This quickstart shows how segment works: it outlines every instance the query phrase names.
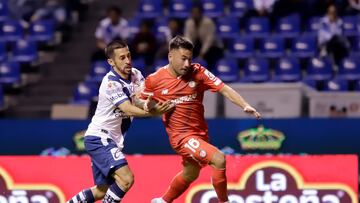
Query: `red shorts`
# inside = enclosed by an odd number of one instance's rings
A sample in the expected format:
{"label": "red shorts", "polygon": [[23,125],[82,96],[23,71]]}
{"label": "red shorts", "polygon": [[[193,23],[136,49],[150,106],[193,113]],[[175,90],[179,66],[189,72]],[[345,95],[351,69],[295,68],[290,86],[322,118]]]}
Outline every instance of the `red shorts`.
{"label": "red shorts", "polygon": [[215,146],[211,145],[208,141],[201,137],[195,136],[188,136],[181,141],[174,150],[175,150],[177,154],[181,155],[183,159],[183,164],[189,162],[200,166],[203,167],[209,164],[215,152],[219,151]]}

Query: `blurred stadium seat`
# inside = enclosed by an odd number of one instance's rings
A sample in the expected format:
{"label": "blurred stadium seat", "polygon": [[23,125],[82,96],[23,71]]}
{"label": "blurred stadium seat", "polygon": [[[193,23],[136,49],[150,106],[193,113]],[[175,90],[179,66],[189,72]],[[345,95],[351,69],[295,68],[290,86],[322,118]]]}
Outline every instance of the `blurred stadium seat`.
{"label": "blurred stadium seat", "polygon": [[163,0],[140,0],[138,12],[138,16],[139,16],[142,18],[154,18],[158,17],[163,16],[162,1]]}
{"label": "blurred stadium seat", "polygon": [[8,0],[0,0],[0,21],[4,21],[8,16]]}
{"label": "blurred stadium seat", "polygon": [[312,17],[310,17],[307,23],[306,30],[306,34],[316,35],[314,36],[316,36],[318,31],[320,27],[320,17],[314,16]]}
{"label": "blurred stadium seat", "polygon": [[300,80],[301,78],[301,72],[300,68],[299,61],[296,57],[292,56],[287,56],[289,57],[283,57],[278,60],[275,68],[275,72],[272,81],[277,82],[295,82]]}
{"label": "blurred stadium seat", "polygon": [[144,77],[147,75],[146,68],[146,66],[144,58],[136,58],[138,59],[133,59],[132,62],[132,66],[141,71]]}
{"label": "blurred stadium seat", "polygon": [[229,15],[232,16],[239,17],[243,17],[245,13],[249,10],[253,8],[253,1],[251,0],[234,0],[230,1],[230,11]]}
{"label": "blurred stadium seat", "polygon": [[217,18],[223,16],[224,10],[224,5],[222,0],[201,0],[201,3],[204,15],[209,17],[212,18]]}
{"label": "blurred stadium seat", "polygon": [[12,61],[10,62],[6,62],[0,63],[0,84],[4,85],[2,86],[16,87],[20,85],[21,81],[21,77],[20,66],[18,62]]}
{"label": "blurred stadium seat", "polygon": [[6,19],[3,24],[2,28],[3,36],[4,34],[4,39],[9,42],[14,42],[19,40],[23,38],[24,32],[22,25],[21,26],[20,21],[11,19]]}
{"label": "blurred stadium seat", "polygon": [[33,39],[37,41],[48,42],[54,40],[55,34],[55,21],[53,20],[40,20],[33,23],[30,28],[30,39]]}
{"label": "blurred stadium seat", "polygon": [[237,82],[239,79],[239,70],[236,59],[230,58],[224,58],[219,60],[215,67],[215,72],[214,70],[215,75],[225,82]]}
{"label": "blurred stadium seat", "polygon": [[292,38],[296,37],[300,34],[301,28],[300,16],[297,14],[292,14],[294,15],[287,16],[279,19],[277,25],[277,32],[283,37],[288,38]]}
{"label": "blurred stadium seat", "polygon": [[278,58],[284,55],[285,53],[285,45],[284,38],[279,36],[274,36],[270,37],[264,38],[261,40],[260,47],[260,52],[259,56],[261,57],[272,58]]}
{"label": "blurred stadium seat", "polygon": [[246,28],[247,34],[249,34],[251,36],[258,38],[263,38],[268,36],[270,31],[270,26],[269,19],[265,17],[253,17],[248,20]]}
{"label": "blurred stadium seat", "polygon": [[97,97],[98,93],[99,86],[95,83],[91,82],[83,82],[79,83],[75,90],[73,94],[73,99],[71,103],[78,104],[82,104],[87,105]]}
{"label": "blurred stadium seat", "polygon": [[324,91],[346,91],[350,90],[348,88],[348,81],[346,79],[338,78],[338,77],[331,80],[327,81],[327,82],[324,88]]}
{"label": "blurred stadium seat", "polygon": [[96,61],[92,63],[89,75],[89,81],[96,82],[101,82],[102,78],[110,71],[111,67],[108,63],[107,61]]}
{"label": "blurred stadium seat", "polygon": [[330,58],[323,58],[315,57],[310,60],[307,69],[307,76],[305,77],[311,78],[317,80],[329,80],[333,75],[333,70],[331,60]]}
{"label": "blurred stadium seat", "polygon": [[250,58],[245,66],[244,73],[244,77],[240,80],[243,82],[265,82],[269,80],[269,65],[268,60],[267,60],[263,58]]}
{"label": "blurred stadium seat", "polygon": [[224,39],[225,38],[230,38],[235,36],[239,34],[240,32],[238,21],[237,17],[225,16],[227,17],[221,17],[217,19],[217,31],[220,37]]}
{"label": "blurred stadium seat", "polygon": [[12,54],[13,52],[12,60],[19,62],[23,62],[30,63],[36,61],[38,58],[37,42],[33,40],[25,39],[21,39],[12,44]]}
{"label": "blurred stadium seat", "polygon": [[292,51],[295,56],[302,58],[308,58],[316,56],[317,46],[317,42],[316,37],[312,35],[307,34],[295,38],[292,44]]}
{"label": "blurred stadium seat", "polygon": [[344,35],[350,37],[355,36],[359,36],[358,24],[359,24],[357,16],[344,16],[343,18],[342,16],[343,24],[343,29]]}
{"label": "blurred stadium seat", "polygon": [[6,60],[7,58],[6,44],[5,42],[0,40],[0,62],[2,62]]}
{"label": "blurred stadium seat", "polygon": [[190,12],[192,7],[192,0],[170,0],[169,3],[169,17],[173,18],[177,18],[184,19],[190,16]]}
{"label": "blurred stadium seat", "polygon": [[351,56],[353,57],[348,57],[342,60],[341,64],[339,65],[339,69],[338,76],[342,78],[344,78],[348,80],[356,80],[360,79],[360,61],[359,57],[357,57]]}
{"label": "blurred stadium seat", "polygon": [[254,38],[250,36],[236,36],[230,41],[229,50],[230,51],[229,55],[236,58],[248,58],[253,56],[255,51],[254,46]]}

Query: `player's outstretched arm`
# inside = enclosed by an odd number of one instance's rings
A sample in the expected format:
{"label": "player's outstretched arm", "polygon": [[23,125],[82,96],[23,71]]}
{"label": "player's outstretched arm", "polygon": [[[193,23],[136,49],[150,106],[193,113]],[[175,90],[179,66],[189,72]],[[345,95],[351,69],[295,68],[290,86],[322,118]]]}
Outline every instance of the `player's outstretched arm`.
{"label": "player's outstretched arm", "polygon": [[254,108],[246,102],[244,98],[232,88],[227,85],[225,85],[218,91],[233,103],[237,105],[243,109],[244,111],[245,112],[254,115],[257,119],[261,118],[261,117],[260,113],[257,112],[255,108]]}
{"label": "player's outstretched arm", "polygon": [[119,105],[119,108],[126,114],[130,116],[142,117],[155,116],[160,115],[166,112],[167,112],[173,108],[168,102],[160,102],[156,104],[154,104],[154,107],[150,108],[148,106],[152,100],[150,96],[146,101],[145,99],[143,105],[142,103],[143,108],[145,106],[147,106],[145,110],[134,105],[129,101],[126,101]]}

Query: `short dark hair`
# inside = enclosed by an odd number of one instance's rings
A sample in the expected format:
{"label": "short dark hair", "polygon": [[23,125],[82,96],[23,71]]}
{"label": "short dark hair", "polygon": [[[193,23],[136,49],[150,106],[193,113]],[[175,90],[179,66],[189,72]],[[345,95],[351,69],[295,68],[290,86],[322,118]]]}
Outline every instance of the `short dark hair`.
{"label": "short dark hair", "polygon": [[124,48],[128,46],[125,41],[118,39],[116,40],[115,40],[111,42],[106,46],[105,50],[105,54],[109,59],[113,58],[114,54],[114,51],[115,49]]}
{"label": "short dark hair", "polygon": [[191,41],[188,40],[183,37],[182,37],[178,35],[177,36],[170,40],[169,47],[169,49],[170,51],[174,49],[184,48],[185,49],[190,50],[192,51],[194,47],[194,46]]}
{"label": "short dark hair", "polygon": [[113,6],[109,6],[106,11],[107,14],[110,14],[108,13],[114,12],[118,15],[122,15],[122,11],[119,7],[112,5]]}

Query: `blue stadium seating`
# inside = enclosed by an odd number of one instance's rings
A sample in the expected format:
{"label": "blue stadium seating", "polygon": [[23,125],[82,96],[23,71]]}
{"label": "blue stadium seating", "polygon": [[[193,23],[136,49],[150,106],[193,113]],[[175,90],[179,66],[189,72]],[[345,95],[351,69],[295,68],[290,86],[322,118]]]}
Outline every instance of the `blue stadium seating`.
{"label": "blue stadium seating", "polygon": [[168,60],[166,59],[158,59],[160,60],[156,60],[154,63],[153,68],[154,68],[151,72],[157,71],[158,69],[168,64]]}
{"label": "blue stadium seating", "polygon": [[0,111],[4,110],[5,108],[5,98],[2,85],[0,85]]}
{"label": "blue stadium seating", "polygon": [[108,61],[96,61],[92,63],[89,76],[89,81],[97,82],[101,82],[102,79],[107,73],[111,68],[111,66],[106,62]]}
{"label": "blue stadium seating", "polygon": [[301,25],[300,20],[300,16],[297,14],[292,14],[294,15],[287,16],[279,19],[277,25],[277,32],[283,37],[288,38],[292,38],[297,37],[300,33],[300,27]]}
{"label": "blue stadium seating", "polygon": [[0,21],[4,21],[8,16],[8,0],[0,0]]}
{"label": "blue stadium seating", "polygon": [[277,82],[295,82],[301,80],[301,72],[300,68],[299,61],[296,57],[292,56],[287,56],[289,57],[284,57],[279,59],[276,64],[275,71],[272,81]]}
{"label": "blue stadium seating", "polygon": [[20,62],[30,63],[36,61],[38,58],[37,42],[33,40],[25,39],[21,39],[14,43],[13,42],[12,51],[13,55],[12,60]]}
{"label": "blue stadium seating", "polygon": [[20,67],[19,63],[14,61],[9,61],[11,62],[4,62],[0,64],[0,84],[4,85],[9,86],[15,87],[20,85],[21,81]]}
{"label": "blue stadium seating", "polygon": [[192,61],[192,63],[198,63],[204,67],[207,68],[209,68],[207,62],[203,59],[198,58],[194,58]]}
{"label": "blue stadium seating", "polygon": [[230,1],[230,11],[229,15],[231,16],[240,17],[244,16],[245,13],[249,10],[253,8],[253,1],[251,0],[234,0]]}
{"label": "blue stadium seating", "polygon": [[341,64],[339,66],[339,77],[344,78],[348,80],[355,80],[360,79],[360,61],[359,57],[354,57],[354,56],[352,57],[348,57],[342,60]]}
{"label": "blue stadium seating", "polygon": [[217,18],[223,16],[224,6],[223,1],[221,0],[201,0],[201,4],[203,9],[203,14],[211,18]]}
{"label": "blue stadium seating", "polygon": [[135,35],[135,34],[139,32],[139,28],[141,20],[139,17],[135,17],[128,20],[129,37],[128,37],[130,41],[132,40]]}
{"label": "blue stadium seating", "polygon": [[244,77],[240,80],[243,82],[265,82],[269,80],[269,65],[268,60],[267,60],[263,58],[250,58],[245,66],[244,73]]}
{"label": "blue stadium seating", "polygon": [[169,17],[174,18],[179,18],[184,19],[190,16],[190,12],[192,7],[192,0],[170,0],[169,3]]}
{"label": "blue stadium seating", "polygon": [[312,58],[309,62],[307,69],[307,77],[317,80],[329,80],[333,75],[333,71],[332,66],[331,59],[327,58],[323,58],[315,57],[317,58]]}
{"label": "blue stadium seating", "polygon": [[313,88],[313,89],[317,90],[317,80],[311,78],[305,77],[302,81],[303,83],[309,87]]}
{"label": "blue stadium seating", "polygon": [[348,81],[345,79],[338,78],[334,78],[334,79],[327,81],[325,87],[324,86],[324,91],[346,91],[350,90],[348,88]]}
{"label": "blue stadium seating", "polygon": [[317,41],[315,36],[306,34],[307,35],[298,36],[300,37],[295,38],[292,44],[292,51],[295,56],[302,58],[308,58],[313,57],[316,55],[317,47]]}
{"label": "blue stadium seating", "polygon": [[230,43],[229,51],[230,51],[229,55],[236,58],[248,58],[253,56],[254,54],[254,38],[253,38],[249,36],[235,36]]}
{"label": "blue stadium seating", "polygon": [[239,70],[236,59],[230,58],[223,58],[218,61],[215,67],[215,71],[214,72],[216,76],[225,82],[235,82],[239,80]]}
{"label": "blue stadium seating", "polygon": [[[154,32],[158,41],[158,43],[167,43],[167,31],[168,32],[170,32],[168,25],[169,19],[165,17],[161,17],[163,18],[156,18],[154,27],[155,31],[156,32]],[[171,33],[168,33],[169,34]]]}
{"label": "blue stadium seating", "polygon": [[260,43],[260,52],[259,56],[261,57],[272,58],[278,58],[284,55],[285,53],[285,45],[284,38],[283,38],[279,36],[274,36],[270,37],[262,39],[262,43]]}
{"label": "blue stadium seating", "polygon": [[7,58],[6,44],[5,42],[0,40],[0,62],[2,62],[6,60]]}
{"label": "blue stadium seating", "polygon": [[73,97],[72,103],[77,104],[88,104],[97,97],[98,93],[99,86],[95,83],[91,82],[81,82],[83,83],[79,83],[74,92]]}
{"label": "blue stadium seating", "polygon": [[4,21],[2,29],[2,32],[5,40],[9,42],[17,41],[23,38],[24,33],[22,25],[21,26],[20,21],[16,20],[8,19]]}
{"label": "blue stadium seating", "polygon": [[223,38],[230,38],[239,34],[240,32],[238,21],[237,17],[225,16],[227,17],[222,17],[218,18],[217,23],[217,31],[220,37]]}
{"label": "blue stadium seating", "polygon": [[306,33],[308,34],[315,35],[315,36],[319,33],[317,33],[320,27],[320,19],[322,18],[318,17],[314,16],[315,17],[310,17],[310,18],[307,24],[306,29]]}
{"label": "blue stadium seating", "polygon": [[358,21],[357,16],[344,16],[343,18],[342,16],[343,24],[343,29],[344,35],[350,37],[355,36],[359,36],[358,25]]}
{"label": "blue stadium seating", "polygon": [[40,20],[33,23],[30,28],[30,38],[35,40],[38,41],[49,42],[53,40],[54,39],[55,29],[55,21],[53,20]]}
{"label": "blue stadium seating", "polygon": [[144,77],[147,75],[146,68],[146,66],[144,58],[138,58],[136,59],[132,59],[132,66],[141,71]]}
{"label": "blue stadium seating", "polygon": [[360,91],[360,80],[357,80],[355,85],[355,89],[356,91]]}
{"label": "blue stadium seating", "polygon": [[246,28],[247,33],[252,36],[258,38],[263,38],[268,36],[269,35],[270,27],[269,19],[265,17],[253,17],[248,20]]}
{"label": "blue stadium seating", "polygon": [[140,0],[138,12],[138,16],[139,16],[142,18],[154,18],[159,17],[163,15],[162,6],[162,0]]}

